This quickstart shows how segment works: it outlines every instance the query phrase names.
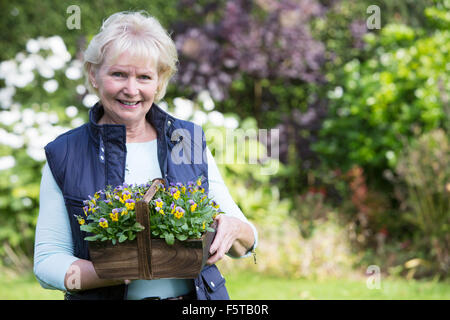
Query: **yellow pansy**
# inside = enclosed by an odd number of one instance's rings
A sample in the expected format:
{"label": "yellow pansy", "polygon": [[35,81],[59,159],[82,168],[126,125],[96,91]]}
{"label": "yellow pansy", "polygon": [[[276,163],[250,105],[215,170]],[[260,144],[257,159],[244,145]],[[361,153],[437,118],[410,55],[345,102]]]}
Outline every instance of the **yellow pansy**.
{"label": "yellow pansy", "polygon": [[99,225],[103,228],[108,228],[108,223],[106,219],[102,218],[100,218],[99,223]]}

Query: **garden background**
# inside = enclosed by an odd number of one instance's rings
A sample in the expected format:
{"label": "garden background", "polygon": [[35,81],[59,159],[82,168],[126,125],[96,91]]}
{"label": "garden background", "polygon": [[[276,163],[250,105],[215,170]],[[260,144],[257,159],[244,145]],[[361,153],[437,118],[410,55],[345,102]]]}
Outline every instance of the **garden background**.
{"label": "garden background", "polygon": [[[87,93],[82,72],[82,52],[105,18],[119,10],[145,10],[157,17],[171,33],[179,50],[179,69],[161,105],[177,117],[193,121],[203,126],[215,159],[232,159],[235,154],[245,154],[244,161],[219,161],[219,167],[234,199],[259,230],[259,245],[255,257],[239,260],[228,258],[220,263],[233,299],[450,299],[450,232],[450,148],[448,132],[450,128],[450,0],[359,1],[339,0],[157,0],[49,1],[15,0],[0,2],[0,231],[0,299],[62,299],[62,293],[42,289],[32,275],[34,231],[39,211],[39,190],[41,170],[45,162],[44,146],[58,135],[85,122],[90,108],[98,98]],[[266,128],[268,136],[264,139],[254,133]],[[222,139],[231,133],[240,143]]]}

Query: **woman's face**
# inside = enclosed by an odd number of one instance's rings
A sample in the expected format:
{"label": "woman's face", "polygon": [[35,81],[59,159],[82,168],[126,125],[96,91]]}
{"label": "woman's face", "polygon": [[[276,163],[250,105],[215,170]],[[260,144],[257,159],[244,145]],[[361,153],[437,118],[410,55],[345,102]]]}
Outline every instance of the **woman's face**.
{"label": "woman's face", "polygon": [[131,125],[135,125],[143,121],[146,114],[152,106],[156,93],[158,82],[158,77],[156,65],[152,62],[136,59],[125,52],[114,59],[107,53],[103,62],[99,68],[95,71],[91,70],[90,77],[91,82],[98,90],[101,102],[105,110],[104,121],[120,124]]}

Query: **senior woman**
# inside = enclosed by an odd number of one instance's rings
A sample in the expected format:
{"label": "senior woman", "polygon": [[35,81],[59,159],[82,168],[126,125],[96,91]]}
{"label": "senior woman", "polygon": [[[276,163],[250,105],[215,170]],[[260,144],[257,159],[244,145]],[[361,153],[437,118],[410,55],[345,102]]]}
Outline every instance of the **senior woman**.
{"label": "senior woman", "polygon": [[[232,199],[211,154],[206,145],[203,130],[193,123],[176,119],[159,108],[155,103],[164,97],[168,82],[176,70],[177,54],[174,42],[156,19],[142,12],[123,12],[114,14],[104,21],[100,31],[91,41],[85,53],[85,69],[89,88],[101,99],[89,112],[89,122],[58,137],[45,148],[47,160],[41,181],[40,210],[36,229],[34,271],[36,277],[44,288],[64,290],[66,299],[228,299],[225,281],[214,264],[227,254],[232,257],[246,257],[256,247],[257,232]],[[142,184],[161,176],[169,182],[187,182],[201,175],[206,177],[202,186],[226,214],[215,217],[218,223],[216,235],[210,249],[210,258],[197,279],[169,279],[124,281],[99,279],[89,257],[88,247],[75,216],[82,213],[83,200],[108,185],[114,186],[124,183]],[[190,160],[186,155],[195,155]]]}

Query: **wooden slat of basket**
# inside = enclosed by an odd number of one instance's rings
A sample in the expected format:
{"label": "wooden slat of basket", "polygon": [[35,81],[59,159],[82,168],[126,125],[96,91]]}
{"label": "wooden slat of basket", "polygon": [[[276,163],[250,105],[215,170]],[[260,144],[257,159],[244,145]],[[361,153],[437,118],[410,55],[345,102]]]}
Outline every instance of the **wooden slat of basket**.
{"label": "wooden slat of basket", "polygon": [[156,193],[158,184],[164,184],[164,180],[158,178],[153,180],[151,185],[142,199],[136,203],[136,221],[142,225],[145,229],[137,233],[138,259],[139,271],[139,275],[141,279],[152,279],[153,277],[151,255],[152,250],[151,245],[151,234],[148,204]]}
{"label": "wooden slat of basket", "polygon": [[142,279],[152,279],[151,266],[151,251],[150,230],[148,206],[144,201],[140,201],[136,203],[136,221],[142,225],[145,229],[137,233],[136,240],[137,238],[138,256],[138,261],[139,277]]}

